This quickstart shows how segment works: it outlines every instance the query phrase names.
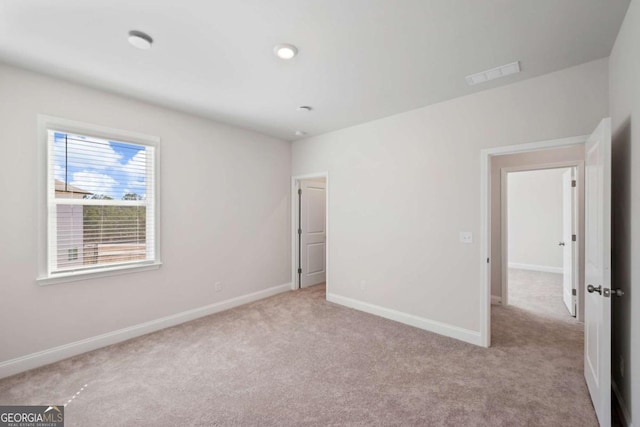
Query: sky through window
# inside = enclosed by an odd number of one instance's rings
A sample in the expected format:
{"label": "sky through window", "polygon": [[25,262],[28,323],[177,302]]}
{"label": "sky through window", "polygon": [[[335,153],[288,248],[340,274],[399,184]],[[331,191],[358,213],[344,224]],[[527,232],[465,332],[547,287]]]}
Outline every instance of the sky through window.
{"label": "sky through window", "polygon": [[54,142],[53,163],[55,179],[59,181],[88,192],[98,197],[106,197],[119,200],[134,195],[141,199],[146,198],[146,154],[144,146],[121,142],[113,141],[61,132],[54,132]]}

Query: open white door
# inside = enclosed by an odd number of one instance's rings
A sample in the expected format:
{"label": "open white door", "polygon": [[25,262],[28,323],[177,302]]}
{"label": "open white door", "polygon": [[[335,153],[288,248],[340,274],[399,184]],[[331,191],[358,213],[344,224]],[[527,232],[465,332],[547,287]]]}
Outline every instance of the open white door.
{"label": "open white door", "polygon": [[313,180],[300,181],[301,197],[300,210],[300,225],[301,233],[300,246],[301,250],[300,263],[300,287],[306,287],[325,282],[326,278],[326,262],[325,258],[326,234],[326,186],[325,182]]}
{"label": "open white door", "polygon": [[563,250],[563,301],[569,312],[572,316],[576,317],[576,289],[575,282],[576,276],[575,272],[576,264],[576,243],[573,238],[575,228],[576,208],[574,187],[575,181],[575,167],[563,173],[562,182],[562,195],[563,199],[562,206],[562,240],[560,244]]}
{"label": "open white door", "polygon": [[586,143],[585,182],[585,279],[586,283],[585,306],[585,343],[584,372],[589,391],[600,425],[611,426],[611,273],[610,269],[611,257],[611,120],[603,119]]}

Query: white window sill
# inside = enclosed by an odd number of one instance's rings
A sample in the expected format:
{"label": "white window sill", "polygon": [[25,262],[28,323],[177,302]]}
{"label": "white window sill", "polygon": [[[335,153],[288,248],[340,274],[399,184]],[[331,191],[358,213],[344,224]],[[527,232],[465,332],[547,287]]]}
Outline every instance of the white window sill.
{"label": "white window sill", "polygon": [[162,264],[159,260],[157,262],[145,264],[125,265],[95,269],[88,271],[79,271],[59,273],[38,277],[36,280],[37,284],[42,286],[92,279],[111,276],[126,274],[159,269]]}

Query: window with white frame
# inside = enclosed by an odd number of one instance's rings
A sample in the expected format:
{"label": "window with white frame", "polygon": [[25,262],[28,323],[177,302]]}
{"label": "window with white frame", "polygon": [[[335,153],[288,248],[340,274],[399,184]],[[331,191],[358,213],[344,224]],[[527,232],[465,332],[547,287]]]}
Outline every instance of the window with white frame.
{"label": "window with white frame", "polygon": [[127,138],[127,133],[98,127],[71,125],[63,120],[48,120],[41,132],[46,139],[46,271],[41,273],[41,278],[48,279],[57,277],[90,276],[94,273],[112,271],[158,264],[158,241],[157,230],[158,212],[156,204],[156,175],[157,139],[134,134]]}

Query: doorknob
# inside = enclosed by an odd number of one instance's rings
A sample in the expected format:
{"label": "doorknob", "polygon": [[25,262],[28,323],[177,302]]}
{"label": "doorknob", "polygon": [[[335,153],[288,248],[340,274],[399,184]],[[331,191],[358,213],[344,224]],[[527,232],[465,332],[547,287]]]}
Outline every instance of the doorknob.
{"label": "doorknob", "polygon": [[602,295],[602,286],[594,287],[593,285],[589,284],[587,287],[587,291],[590,293],[596,292]]}
{"label": "doorknob", "polygon": [[559,246],[565,246],[565,242],[561,241],[560,243],[559,241]]}

